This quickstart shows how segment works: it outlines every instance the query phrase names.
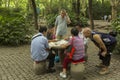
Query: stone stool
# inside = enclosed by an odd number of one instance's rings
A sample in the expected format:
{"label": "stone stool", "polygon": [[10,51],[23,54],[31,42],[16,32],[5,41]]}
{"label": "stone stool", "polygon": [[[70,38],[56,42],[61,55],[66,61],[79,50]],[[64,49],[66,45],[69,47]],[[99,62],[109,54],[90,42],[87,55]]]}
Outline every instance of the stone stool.
{"label": "stone stool", "polygon": [[36,75],[44,74],[46,70],[46,61],[42,61],[38,63],[34,62],[33,67],[34,71]]}
{"label": "stone stool", "polygon": [[76,80],[83,80],[84,79],[84,75],[85,67],[83,62],[78,62],[80,63],[71,63],[71,67],[70,71],[71,73],[71,77]]}

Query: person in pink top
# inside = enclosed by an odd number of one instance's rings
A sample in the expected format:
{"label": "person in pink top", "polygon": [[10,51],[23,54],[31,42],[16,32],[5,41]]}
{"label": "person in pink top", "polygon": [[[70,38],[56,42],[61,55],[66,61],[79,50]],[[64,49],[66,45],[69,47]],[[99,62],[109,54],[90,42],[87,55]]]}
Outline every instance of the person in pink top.
{"label": "person in pink top", "polygon": [[74,62],[83,62],[84,60],[85,52],[84,43],[83,39],[78,36],[79,31],[78,30],[77,28],[72,28],[71,31],[72,39],[71,37],[68,43],[69,44],[65,44],[61,46],[65,48],[70,45],[73,45],[74,49],[75,47],[74,55],[73,53],[72,58],[69,58],[67,52],[63,62],[63,70],[60,74],[60,75],[62,78],[66,78],[67,76],[66,71],[67,73],[67,67],[69,63]]}

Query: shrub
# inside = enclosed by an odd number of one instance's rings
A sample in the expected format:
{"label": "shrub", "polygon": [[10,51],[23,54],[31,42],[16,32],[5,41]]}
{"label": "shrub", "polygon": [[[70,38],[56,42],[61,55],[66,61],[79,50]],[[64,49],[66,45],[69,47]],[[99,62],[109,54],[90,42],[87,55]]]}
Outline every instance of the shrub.
{"label": "shrub", "polygon": [[5,15],[5,16],[1,14],[0,17],[0,34],[1,32],[0,37],[0,44],[3,45],[14,45],[14,46],[27,43],[30,41],[32,32],[34,32],[31,30],[33,30],[30,24],[26,22],[26,17],[22,16],[22,14],[14,13],[15,12],[11,13],[13,12],[9,13],[9,16],[7,16],[8,14]]}
{"label": "shrub", "polygon": [[117,35],[116,40],[117,38],[117,43],[116,47],[114,51],[114,53],[120,53],[120,47],[119,49],[120,45],[120,18],[119,17],[113,21],[112,22],[112,26],[113,30],[117,31],[118,34]]}
{"label": "shrub", "polygon": [[[89,25],[88,24],[87,22],[88,20],[88,19],[81,15],[79,17],[80,21],[77,20],[78,16],[76,19],[76,14],[74,13],[69,13],[69,16],[71,20],[71,24],[68,25],[71,26],[75,26],[76,24],[76,23],[80,22],[81,23],[85,26]],[[53,25],[55,22],[56,18],[58,14],[48,14],[46,18],[47,20],[47,24],[50,25],[48,24]]]}

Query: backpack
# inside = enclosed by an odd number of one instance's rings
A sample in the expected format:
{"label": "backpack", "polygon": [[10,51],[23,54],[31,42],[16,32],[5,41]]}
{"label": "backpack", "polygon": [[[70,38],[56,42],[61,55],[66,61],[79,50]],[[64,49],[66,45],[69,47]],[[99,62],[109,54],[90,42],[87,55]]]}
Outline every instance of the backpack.
{"label": "backpack", "polygon": [[117,43],[117,42],[116,38],[108,33],[97,32],[93,31],[92,34],[94,35],[95,34],[99,34],[101,38],[105,45],[106,46],[111,46]]}

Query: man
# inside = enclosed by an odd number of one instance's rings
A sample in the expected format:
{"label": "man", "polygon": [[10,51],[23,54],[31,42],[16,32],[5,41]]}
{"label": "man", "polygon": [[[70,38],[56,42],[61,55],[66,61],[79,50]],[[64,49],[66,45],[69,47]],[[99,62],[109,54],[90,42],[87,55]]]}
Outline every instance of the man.
{"label": "man", "polygon": [[61,15],[57,16],[55,23],[55,30],[57,39],[63,39],[65,36],[67,32],[67,24],[71,23],[70,19],[67,13],[66,14],[66,10],[62,9],[60,12],[60,14]]}
{"label": "man", "polygon": [[54,67],[54,62],[55,54],[49,53],[49,47],[47,38],[45,37],[47,33],[47,27],[40,27],[39,31],[40,32],[32,37],[31,46],[31,58],[32,58],[34,62],[34,68],[36,73],[38,69],[39,71],[38,67],[39,68],[41,64],[42,63],[47,59],[49,59],[48,72],[55,72],[55,69],[51,69]]}
{"label": "man", "polygon": [[89,37],[99,49],[100,50],[99,53],[99,57],[102,61],[102,63],[98,66],[101,67],[101,71],[98,73],[103,74],[105,74],[109,72],[109,68],[108,68],[110,64],[111,56],[111,54],[110,54],[115,47],[116,43],[115,41],[114,45],[109,45],[108,47],[105,43],[104,41],[103,43],[103,39],[102,36],[101,38],[102,34],[101,35],[97,33],[93,33],[90,28],[85,28],[83,32],[83,33],[86,38]]}

